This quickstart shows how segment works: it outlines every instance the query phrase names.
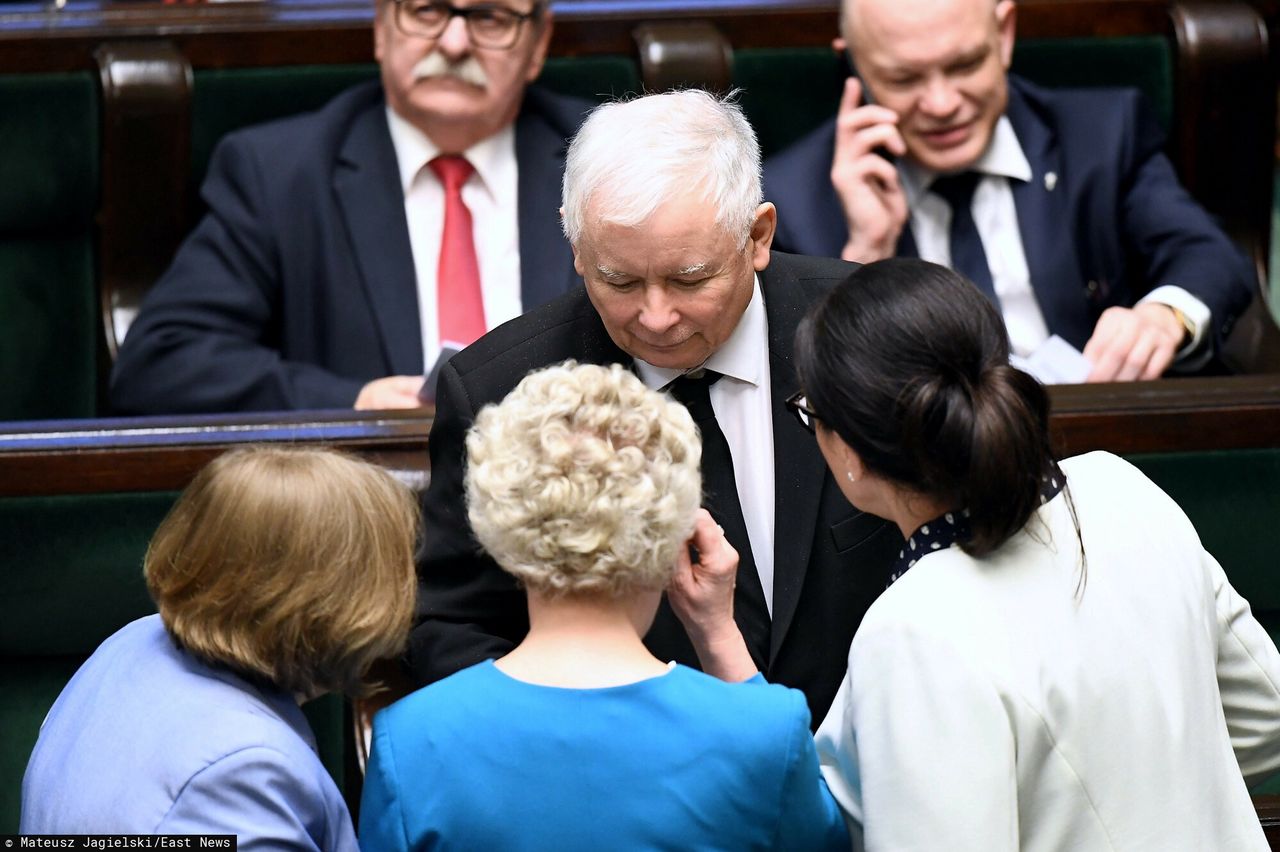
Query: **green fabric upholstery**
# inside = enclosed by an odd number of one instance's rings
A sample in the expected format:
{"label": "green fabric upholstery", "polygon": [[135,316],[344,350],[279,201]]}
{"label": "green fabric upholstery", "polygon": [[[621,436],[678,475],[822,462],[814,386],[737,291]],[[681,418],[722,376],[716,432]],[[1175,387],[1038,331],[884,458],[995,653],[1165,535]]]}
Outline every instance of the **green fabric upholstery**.
{"label": "green fabric upholstery", "polygon": [[21,800],[21,784],[27,763],[44,719],[61,690],[83,661],[83,657],[10,657],[3,654],[0,658],[0,729],[5,733],[0,738],[0,834],[16,834],[19,826]]}
{"label": "green fabric upholstery", "polygon": [[594,56],[590,57],[552,57],[547,60],[538,81],[556,92],[598,102],[642,92],[642,86],[638,69],[635,62],[627,56]]}
{"label": "green fabric upholstery", "polygon": [[123,624],[154,611],[143,582],[142,562],[148,540],[176,497],[171,493],[129,494],[11,498],[0,502],[0,540],[5,541],[10,565],[0,575],[0,597],[5,615],[0,620],[0,654],[7,656],[86,655]]}
{"label": "green fabric upholstery", "polygon": [[763,155],[767,157],[789,145],[832,116],[837,111],[847,70],[844,60],[827,48],[759,48],[736,50],[734,54],[733,86],[740,89],[742,106],[758,135]]}
{"label": "green fabric upholstery", "polygon": [[[1129,459],[1178,502],[1194,524],[1206,549],[1216,557],[1235,588],[1250,602],[1253,612],[1275,641],[1280,644],[1280,569],[1270,537],[1262,533],[1273,530],[1280,519],[1280,449],[1265,449],[1176,454],[1137,455]],[[1257,794],[1280,794],[1280,774],[1251,791]]]}
{"label": "green fabric upholstery", "polygon": [[[826,48],[761,48],[735,50],[733,85],[742,89],[742,103],[758,134],[765,157],[787,146],[834,114],[839,103],[846,67],[842,59]],[[1013,60],[1013,70],[1047,86],[1133,86],[1145,91],[1164,127],[1170,126],[1174,77],[1170,44],[1159,35],[1097,39],[1030,39],[1018,41]]]}
{"label": "green fabric upholstery", "polygon": [[99,102],[96,82],[90,73],[0,75],[0,385],[0,420],[86,417],[95,414],[97,380],[96,343],[98,339],[93,221],[99,199]]}
{"label": "green fabric upholstery", "polygon": [[[154,611],[141,572],[147,543],[177,496],[174,492],[153,492],[0,499],[0,542],[4,542],[4,570],[0,572],[0,732],[0,834],[17,832],[21,778],[44,716],[71,675],[98,644],[126,623]],[[307,704],[305,710],[315,732],[322,761],[343,790],[348,737],[342,697],[327,696]]]}
{"label": "green fabric upholstery", "polygon": [[1172,47],[1168,40],[1159,36],[1099,38],[1028,39],[1017,41],[1012,65],[1013,70],[1040,84],[1051,87],[1135,87],[1143,91],[1162,126],[1167,129],[1171,126],[1173,110],[1174,73]]}
{"label": "green fabric upholstery", "polygon": [[91,417],[95,414],[97,387],[97,307],[95,265],[91,237],[87,229],[80,233],[55,226],[43,235],[0,234],[0,389],[0,421]]}

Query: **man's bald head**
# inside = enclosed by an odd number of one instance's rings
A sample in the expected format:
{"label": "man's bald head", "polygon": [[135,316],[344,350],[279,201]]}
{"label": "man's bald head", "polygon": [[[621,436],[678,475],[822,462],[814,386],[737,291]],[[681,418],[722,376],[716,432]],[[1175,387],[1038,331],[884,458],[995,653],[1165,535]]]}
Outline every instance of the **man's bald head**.
{"label": "man's bald head", "polygon": [[984,153],[1007,102],[1007,70],[1012,56],[1015,17],[1013,0],[845,0],[841,9],[841,30],[869,98],[897,113],[909,156],[925,167],[938,172],[955,172],[969,167]]}

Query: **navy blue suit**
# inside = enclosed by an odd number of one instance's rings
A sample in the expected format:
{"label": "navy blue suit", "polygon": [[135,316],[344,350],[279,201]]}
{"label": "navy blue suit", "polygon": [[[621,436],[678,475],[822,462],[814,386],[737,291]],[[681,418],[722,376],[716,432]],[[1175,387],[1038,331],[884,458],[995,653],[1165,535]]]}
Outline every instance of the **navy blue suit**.
{"label": "navy blue suit", "polygon": [[[1151,289],[1166,284],[1179,286],[1205,303],[1212,312],[1214,342],[1218,347],[1250,300],[1255,276],[1251,264],[1181,186],[1163,150],[1163,134],[1135,89],[1048,90],[1011,75],[1006,113],[1034,173],[1030,182],[1010,181],[1032,285],[1049,330],[1082,349],[1104,308],[1131,305]],[[834,149],[834,118],[765,163],[766,197],[777,205],[779,222],[775,246],[800,253],[838,257],[848,239],[847,224],[829,175]],[[899,254],[914,254],[909,226],[899,246]],[[1044,178],[1049,172],[1057,176],[1051,189]]]}
{"label": "navy blue suit", "polygon": [[[382,85],[374,81],[345,91],[319,111],[228,134],[215,151],[202,192],[209,211],[178,252],[171,267],[148,294],[123,345],[112,376],[111,403],[118,412],[143,414],[336,408],[351,408],[364,383],[389,375],[420,375],[424,367],[415,273],[396,158],[387,125]],[[576,284],[571,251],[559,226],[560,186],[567,144],[590,104],[531,87],[515,124],[522,304],[526,310],[548,301]]]}

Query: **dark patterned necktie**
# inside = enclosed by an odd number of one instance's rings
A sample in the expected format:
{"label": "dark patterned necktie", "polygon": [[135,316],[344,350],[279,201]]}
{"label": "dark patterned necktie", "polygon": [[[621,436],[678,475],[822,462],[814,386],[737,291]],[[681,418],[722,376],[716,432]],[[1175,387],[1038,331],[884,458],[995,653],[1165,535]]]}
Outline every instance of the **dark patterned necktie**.
{"label": "dark patterned necktie", "polygon": [[934,181],[929,190],[945,199],[951,209],[951,220],[949,241],[952,269],[964,276],[974,283],[992,303],[999,307],[992,276],[985,251],[972,212],[972,201],[975,190],[983,175],[972,170],[956,174],[941,176]]}
{"label": "dark patterned necktie", "polygon": [[735,618],[742,631],[753,659],[759,669],[765,672],[770,640],[771,623],[758,573],[755,564],[737,490],[730,448],[717,422],[709,397],[710,386],[721,378],[721,374],[706,369],[677,378],[667,388],[674,398],[686,406],[702,435],[702,469],[705,507],[724,530],[727,539],[740,554],[734,604]]}

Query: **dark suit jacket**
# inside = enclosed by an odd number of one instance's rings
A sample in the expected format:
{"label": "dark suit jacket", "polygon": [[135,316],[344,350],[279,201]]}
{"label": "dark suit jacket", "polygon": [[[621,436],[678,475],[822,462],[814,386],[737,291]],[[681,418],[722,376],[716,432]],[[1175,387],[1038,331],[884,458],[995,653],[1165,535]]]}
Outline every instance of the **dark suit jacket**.
{"label": "dark suit jacket", "polygon": [[[844,672],[849,645],[860,618],[885,585],[889,563],[902,547],[901,535],[894,525],[850,507],[829,475],[814,438],[784,408],[783,401],[798,388],[792,360],[794,332],[809,303],[857,267],[840,261],[776,254],[760,276],[769,330],[776,492],[775,582],[772,627],[768,637],[743,630],[748,643],[766,663],[764,674],[771,681],[802,689],[807,694],[815,726],[824,717]],[[431,682],[477,662],[506,653],[528,630],[525,598],[512,579],[480,552],[466,520],[463,493],[464,435],[483,405],[501,400],[530,371],[571,358],[588,363],[633,363],[611,340],[581,285],[560,299],[497,328],[454,357],[441,372],[435,421],[430,435],[431,483],[424,499],[424,544],[419,560],[419,621],[410,638],[410,665],[419,682]],[[665,604],[645,641],[657,656],[696,666],[697,660],[682,628]],[[730,541],[740,551],[750,543]]]}
{"label": "dark suit jacket", "polygon": [[[422,374],[423,362],[416,281],[397,163],[387,125],[382,87],[374,81],[344,92],[319,111],[228,134],[215,151],[202,192],[209,211],[180,249],[170,269],[150,291],[122,347],[112,376],[111,403],[123,413],[178,413],[351,407],[364,383],[384,376]],[[589,104],[530,87],[515,126],[523,305],[527,309],[545,303],[576,285],[571,252],[559,226],[560,184],[567,145]]]}
{"label": "dark suit jacket", "polygon": [[[1047,90],[1011,75],[1007,115],[1034,172],[1031,182],[1011,182],[1032,286],[1049,330],[1082,349],[1104,308],[1130,305],[1153,288],[1166,284],[1179,285],[1211,309],[1215,344],[1219,346],[1251,298],[1255,276],[1250,263],[1179,183],[1163,150],[1163,135],[1136,90]],[[838,258],[847,240],[847,225],[829,175],[834,149],[834,118],[765,164],[766,197],[778,206],[777,246],[785,250]],[[899,247],[899,254],[915,254],[909,228]],[[1052,189],[1044,177],[1057,175]]]}

